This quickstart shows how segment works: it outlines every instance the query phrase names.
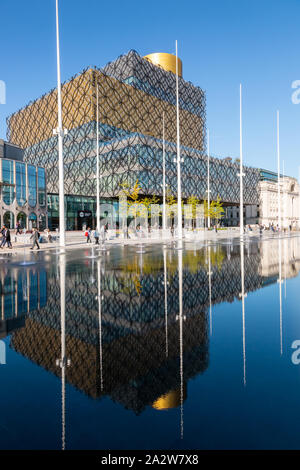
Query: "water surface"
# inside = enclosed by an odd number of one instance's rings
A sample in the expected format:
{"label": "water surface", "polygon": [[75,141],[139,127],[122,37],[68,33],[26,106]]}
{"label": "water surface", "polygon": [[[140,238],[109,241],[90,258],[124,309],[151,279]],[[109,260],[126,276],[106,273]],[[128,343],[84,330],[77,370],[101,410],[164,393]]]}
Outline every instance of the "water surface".
{"label": "water surface", "polygon": [[280,240],[253,241],[243,244],[227,242],[217,244],[187,243],[178,251],[171,245],[145,247],[142,251],[137,247],[112,247],[100,256],[91,259],[92,249],[68,250],[65,255],[50,251],[27,255],[35,264],[22,266],[17,255],[2,255],[0,275],[1,313],[0,334],[6,350],[5,364],[0,365],[0,424],[2,449],[226,449],[299,448],[298,425],[300,417],[299,395],[300,387],[300,331],[299,298],[300,238],[294,237]]}

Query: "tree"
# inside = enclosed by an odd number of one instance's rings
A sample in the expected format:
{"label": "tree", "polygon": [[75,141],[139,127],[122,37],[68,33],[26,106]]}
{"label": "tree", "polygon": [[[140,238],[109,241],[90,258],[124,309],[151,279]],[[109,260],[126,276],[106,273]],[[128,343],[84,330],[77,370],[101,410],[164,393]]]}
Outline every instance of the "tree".
{"label": "tree", "polygon": [[208,202],[205,198],[204,203],[204,217],[206,218],[211,217],[209,218],[213,219],[217,221],[217,224],[221,218],[222,218],[225,211],[224,211],[219,194],[216,201],[212,200],[210,203],[210,207],[208,209]]}
{"label": "tree", "polygon": [[174,196],[170,191],[169,185],[168,187],[167,185],[166,197],[166,201],[167,205],[172,206],[177,204],[177,201]]}
{"label": "tree", "polygon": [[145,197],[140,201],[147,209],[148,214],[148,218],[151,218],[151,205],[157,204],[159,201],[159,199],[154,195],[151,197]]}
{"label": "tree", "polygon": [[132,201],[137,202],[139,195],[139,193],[142,188],[140,187],[138,179],[137,179],[132,189],[130,189],[130,187],[128,183],[123,183],[121,186],[124,193],[128,197],[132,200]]}
{"label": "tree", "polygon": [[200,203],[199,199],[196,196],[192,195],[187,199],[187,204],[191,206],[192,206],[192,226],[194,229],[194,224],[196,217],[196,208],[199,203]]}
{"label": "tree", "polygon": [[223,217],[225,211],[221,202],[221,201],[219,194],[216,201],[212,201],[210,208],[210,210],[211,218],[215,219],[217,222],[218,224],[219,220]]}
{"label": "tree", "polygon": [[121,186],[123,193],[130,199],[127,199],[127,208],[128,212],[130,211],[135,220],[135,230],[136,228],[136,217],[140,216],[145,218],[146,214],[146,210],[141,210],[137,207],[139,196],[139,194],[142,188],[141,187],[139,183],[138,179],[137,179],[133,187],[131,189],[128,183],[123,183]]}

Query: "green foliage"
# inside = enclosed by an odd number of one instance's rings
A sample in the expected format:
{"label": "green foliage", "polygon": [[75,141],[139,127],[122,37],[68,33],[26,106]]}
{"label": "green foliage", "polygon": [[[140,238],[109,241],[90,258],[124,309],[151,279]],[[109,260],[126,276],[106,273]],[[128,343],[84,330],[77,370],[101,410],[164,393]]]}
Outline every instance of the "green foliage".
{"label": "green foliage", "polygon": [[204,217],[206,218],[210,217],[210,218],[215,220],[218,222],[223,216],[225,212],[219,196],[219,194],[216,201],[212,201],[210,202],[210,206],[208,209],[208,202],[206,198],[204,201]]}
{"label": "green foliage", "polygon": [[223,216],[225,211],[224,211],[219,195],[218,196],[216,201],[212,201],[210,208],[210,210],[211,218],[217,220],[217,223]]}

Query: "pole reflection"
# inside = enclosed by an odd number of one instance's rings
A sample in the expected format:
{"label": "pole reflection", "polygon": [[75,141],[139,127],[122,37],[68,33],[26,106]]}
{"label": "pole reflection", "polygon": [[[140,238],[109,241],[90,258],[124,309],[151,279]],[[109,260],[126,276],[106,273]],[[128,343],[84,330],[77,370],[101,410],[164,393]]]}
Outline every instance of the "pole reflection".
{"label": "pole reflection", "polygon": [[245,298],[247,297],[247,293],[245,293],[245,268],[244,263],[245,265],[244,256],[244,241],[240,240],[240,252],[241,274],[241,288],[240,297],[242,301],[242,332],[243,354],[243,383],[245,387],[246,385],[246,338],[245,315]]}
{"label": "pole reflection", "polygon": [[[66,266],[66,255],[60,255],[58,280],[55,262],[46,269],[43,265],[26,269],[20,267],[0,273],[1,305],[1,321],[7,325],[2,332],[11,331],[10,347],[17,352],[57,376],[61,382],[62,448],[66,449],[66,383],[95,400],[107,397],[138,415],[150,407],[160,411],[173,408],[180,412],[180,438],[184,436],[184,405],[187,396],[187,387],[190,380],[209,368],[209,336],[216,333],[216,314],[213,325],[212,310],[216,304],[242,299],[243,384],[247,383],[245,298],[247,294],[282,279],[283,262],[285,278],[295,277],[300,269],[300,245],[294,238],[289,243],[282,257],[282,244],[276,240],[261,244],[250,243],[246,255],[244,242],[231,244],[229,259],[227,246],[205,246],[195,251],[178,245],[178,249],[151,250],[140,256],[127,247],[120,259],[112,250],[109,260],[100,258],[95,262],[84,257],[73,260],[70,255]],[[281,347],[282,353],[282,305],[280,309]],[[10,326],[19,319],[23,321],[22,327]],[[72,362],[72,367],[68,367],[67,355]],[[279,284],[279,299],[282,303],[281,289]],[[97,279],[92,283],[91,274]]]}

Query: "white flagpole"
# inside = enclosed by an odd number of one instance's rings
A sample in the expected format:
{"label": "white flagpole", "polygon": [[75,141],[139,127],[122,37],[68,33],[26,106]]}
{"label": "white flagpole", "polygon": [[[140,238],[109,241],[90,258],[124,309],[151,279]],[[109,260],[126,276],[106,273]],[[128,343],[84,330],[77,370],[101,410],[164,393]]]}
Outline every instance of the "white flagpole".
{"label": "white flagpole", "polygon": [[179,111],[179,103],[178,80],[178,56],[177,39],[176,41],[176,105],[177,127],[177,193],[178,191],[177,198],[177,203],[178,225],[178,238],[182,240],[182,210],[181,181],[181,168],[180,145],[180,134]]}
{"label": "white flagpole", "polygon": [[59,29],[58,6],[58,0],[56,0],[56,34],[57,56],[57,87],[58,109],[58,128],[53,132],[58,135],[59,171],[59,220],[60,242],[60,247],[65,247],[65,218],[64,195],[64,173],[63,150],[63,140],[64,132],[62,124],[62,111],[61,88],[60,59]]}
{"label": "white flagpole", "polygon": [[278,230],[282,229],[281,228],[281,210],[280,191],[280,151],[279,132],[279,112],[277,109],[277,156],[278,176]]}
{"label": "white flagpole", "polygon": [[163,236],[165,235],[166,227],[166,190],[165,171],[165,115],[163,111],[163,222]]}
{"label": "white flagpole", "polygon": [[284,178],[285,170],[284,159],[283,161],[283,165],[282,186],[283,210],[283,215],[282,228],[285,228],[286,224],[286,198],[284,192]]}
{"label": "white flagpole", "polygon": [[243,214],[244,216],[243,195],[243,175],[244,177],[243,170],[243,158],[242,137],[242,86],[240,83],[240,171],[239,175],[240,179],[240,238],[243,239],[244,229],[244,219]]}
{"label": "white flagpole", "polygon": [[97,142],[96,152],[97,156],[96,155],[97,160],[96,165],[96,178],[97,184],[96,188],[97,194],[97,214],[96,227],[99,232],[100,230],[100,174],[99,153],[99,106],[98,85],[98,77],[96,80],[96,97],[97,101],[96,120],[97,130],[96,134]]}
{"label": "white flagpole", "polygon": [[207,224],[208,230],[210,227],[210,214],[209,216],[210,208],[210,141],[209,128],[207,131],[207,194],[208,194],[207,198],[208,218]]}

